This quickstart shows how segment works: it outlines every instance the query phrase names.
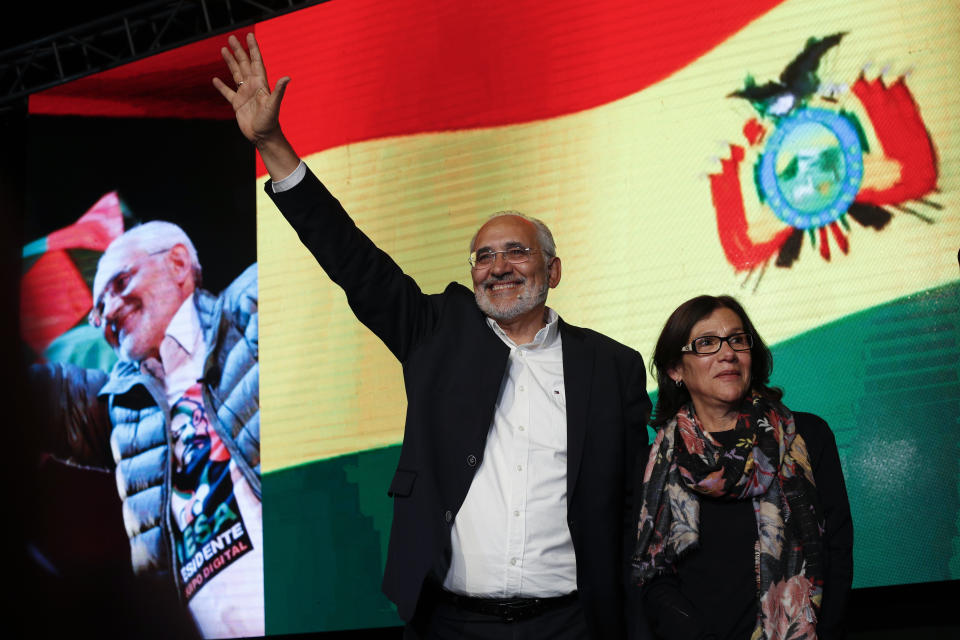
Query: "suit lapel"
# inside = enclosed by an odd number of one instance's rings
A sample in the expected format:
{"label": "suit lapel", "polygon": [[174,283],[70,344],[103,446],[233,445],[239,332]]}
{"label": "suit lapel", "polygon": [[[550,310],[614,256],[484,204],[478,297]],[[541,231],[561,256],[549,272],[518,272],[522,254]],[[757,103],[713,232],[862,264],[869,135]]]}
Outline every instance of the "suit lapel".
{"label": "suit lapel", "polygon": [[576,327],[565,324],[561,318],[560,325],[562,341],[562,354],[567,420],[567,440],[568,458],[567,481],[568,509],[573,496],[581,464],[587,428],[595,355],[594,349],[586,343],[583,332]]}
{"label": "suit lapel", "polygon": [[470,354],[466,360],[472,364],[468,375],[471,381],[472,393],[466,396],[473,404],[473,409],[463,418],[471,427],[469,433],[480,441],[478,446],[482,449],[494,417],[500,391],[506,371],[510,350],[484,321],[477,340],[470,345]]}

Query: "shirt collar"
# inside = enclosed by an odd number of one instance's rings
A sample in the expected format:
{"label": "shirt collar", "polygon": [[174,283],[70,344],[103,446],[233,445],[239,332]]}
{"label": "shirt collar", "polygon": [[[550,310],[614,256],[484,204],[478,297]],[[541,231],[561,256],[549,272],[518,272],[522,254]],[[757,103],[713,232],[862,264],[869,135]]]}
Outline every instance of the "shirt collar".
{"label": "shirt collar", "polygon": [[532,342],[522,345],[518,345],[510,338],[493,318],[487,317],[486,320],[497,336],[510,347],[523,347],[527,349],[548,348],[555,344],[559,335],[559,316],[556,311],[549,307],[545,307],[546,324],[537,333]]}
{"label": "shirt collar", "polygon": [[201,331],[198,312],[194,303],[194,296],[192,292],[183,302],[169,323],[165,333],[165,340],[171,337],[175,342],[192,357],[200,341]]}

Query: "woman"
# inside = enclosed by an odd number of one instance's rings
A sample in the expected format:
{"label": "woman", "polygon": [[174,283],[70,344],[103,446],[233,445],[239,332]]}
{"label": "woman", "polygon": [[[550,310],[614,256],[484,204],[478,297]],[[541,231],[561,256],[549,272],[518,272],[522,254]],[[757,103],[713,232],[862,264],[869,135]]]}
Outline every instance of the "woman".
{"label": "woman", "polygon": [[644,475],[634,568],[651,628],[660,638],[764,638],[768,639],[833,638],[842,636],[842,618],[852,579],[852,524],[836,443],[825,421],[811,414],[792,412],[781,404],[782,391],[768,386],[773,358],[739,303],[729,296],[699,296],[681,305],[668,320],[658,340],[653,360],[660,391],[652,424],[658,431]]}

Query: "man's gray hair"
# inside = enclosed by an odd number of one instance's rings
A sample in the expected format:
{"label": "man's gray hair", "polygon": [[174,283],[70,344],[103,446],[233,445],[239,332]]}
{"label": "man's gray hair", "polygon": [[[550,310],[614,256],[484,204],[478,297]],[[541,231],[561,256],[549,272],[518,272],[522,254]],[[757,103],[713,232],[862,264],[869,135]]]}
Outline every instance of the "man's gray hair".
{"label": "man's gray hair", "polygon": [[[535,226],[536,230],[538,243],[542,252],[546,255],[548,259],[556,257],[556,245],[552,233],[547,225],[539,219],[528,216],[517,211],[509,210],[494,213],[488,218],[487,222],[496,218],[506,216],[513,216],[521,218],[530,222]],[[473,236],[470,242],[470,253],[474,251],[476,242],[480,229],[478,229]]]}
{"label": "man's gray hair", "polygon": [[202,272],[196,249],[188,235],[177,225],[169,221],[155,220],[138,225],[128,230],[120,236],[112,241],[103,255],[116,245],[131,243],[139,249],[147,253],[157,253],[169,249],[178,244],[183,245],[187,250],[190,258],[194,279],[194,286],[199,288],[201,284],[201,278]]}

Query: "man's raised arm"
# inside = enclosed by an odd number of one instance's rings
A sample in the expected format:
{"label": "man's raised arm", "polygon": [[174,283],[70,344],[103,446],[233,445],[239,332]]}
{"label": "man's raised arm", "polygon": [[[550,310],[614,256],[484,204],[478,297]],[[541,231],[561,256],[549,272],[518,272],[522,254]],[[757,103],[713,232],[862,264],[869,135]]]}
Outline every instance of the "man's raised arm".
{"label": "man's raised arm", "polygon": [[344,290],[355,316],[380,338],[399,360],[405,360],[417,340],[431,330],[436,320],[437,311],[413,280],[404,274],[398,265],[359,230],[339,202],[303,164],[282,132],[279,122],[280,106],[289,77],[280,77],[272,93],[269,88],[267,75],[255,37],[247,33],[247,49],[232,35],[221,51],[237,89],[232,89],[216,77],[212,83],[234,108],[238,124],[245,137],[256,145],[274,184],[265,186],[265,191],[331,280]]}
{"label": "man's raised arm", "polygon": [[59,459],[73,464],[111,470],[115,465],[110,446],[111,422],[108,414],[106,397],[100,398],[98,393],[107,380],[107,374],[99,370],[82,368],[71,364],[51,363],[31,365],[28,370],[28,395],[26,400],[32,422],[29,438],[36,451],[50,454]]}
{"label": "man's raised arm", "polygon": [[293,173],[301,161],[284,135],[279,124],[279,111],[286,85],[291,79],[287,76],[280,78],[272,92],[269,87],[266,70],[254,34],[248,33],[246,37],[249,54],[238,39],[231,35],[228,40],[229,47],[222,47],[221,52],[237,89],[232,89],[218,78],[213,78],[213,84],[229,103],[233,106],[238,124],[245,137],[255,144],[273,181],[279,181]]}

